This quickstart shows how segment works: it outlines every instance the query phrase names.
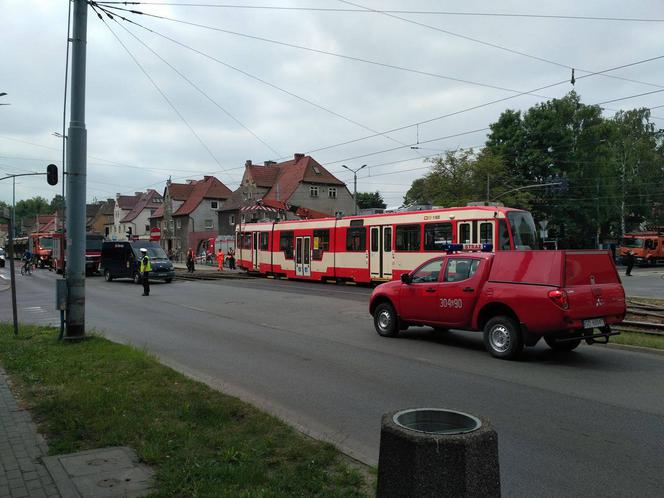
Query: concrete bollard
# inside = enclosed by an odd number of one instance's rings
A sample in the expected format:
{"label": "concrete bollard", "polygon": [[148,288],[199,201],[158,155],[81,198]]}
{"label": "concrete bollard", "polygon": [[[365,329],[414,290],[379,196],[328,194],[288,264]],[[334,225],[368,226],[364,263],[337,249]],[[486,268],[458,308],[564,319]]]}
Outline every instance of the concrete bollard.
{"label": "concrete bollard", "polygon": [[497,434],[486,419],[455,411],[431,408],[423,408],[397,411],[383,415],[382,420],[378,473],[377,498],[431,497],[500,497],[500,485]]}

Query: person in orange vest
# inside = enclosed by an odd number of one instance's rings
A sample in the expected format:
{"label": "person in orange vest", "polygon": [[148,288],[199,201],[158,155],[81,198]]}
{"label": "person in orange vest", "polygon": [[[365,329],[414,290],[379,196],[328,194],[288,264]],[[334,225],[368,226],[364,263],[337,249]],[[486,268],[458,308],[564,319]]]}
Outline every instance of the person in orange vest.
{"label": "person in orange vest", "polygon": [[218,271],[223,271],[224,255],[223,251],[220,249],[219,248],[217,255],[216,253],[216,258],[218,265]]}

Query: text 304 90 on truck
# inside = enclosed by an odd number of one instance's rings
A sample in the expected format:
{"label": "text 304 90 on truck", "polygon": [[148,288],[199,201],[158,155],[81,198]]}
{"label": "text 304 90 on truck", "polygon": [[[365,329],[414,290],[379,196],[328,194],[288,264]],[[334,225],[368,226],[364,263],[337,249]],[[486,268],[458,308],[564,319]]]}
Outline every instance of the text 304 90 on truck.
{"label": "text 304 90 on truck", "polygon": [[483,331],[485,348],[495,357],[509,359],[517,357],[525,346],[534,346],[542,338],[555,350],[572,351],[584,340],[588,343],[607,342],[610,335],[618,335],[609,328],[624,319],[626,311],[625,293],[609,251],[586,250],[582,251],[523,251],[488,253],[452,253],[429,260],[397,281],[382,284],[375,289],[370,300],[370,311],[373,316],[376,330],[381,336],[395,336],[410,326],[423,325],[445,330],[452,328],[466,330]]}

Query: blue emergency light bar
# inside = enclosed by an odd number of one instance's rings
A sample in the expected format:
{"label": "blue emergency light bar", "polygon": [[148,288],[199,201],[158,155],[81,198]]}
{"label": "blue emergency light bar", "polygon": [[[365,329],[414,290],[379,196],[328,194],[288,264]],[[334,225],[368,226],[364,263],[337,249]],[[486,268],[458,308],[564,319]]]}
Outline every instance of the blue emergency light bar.
{"label": "blue emergency light bar", "polygon": [[460,244],[443,244],[440,249],[449,253],[466,251],[470,251],[493,252],[493,245],[488,243],[478,244]]}

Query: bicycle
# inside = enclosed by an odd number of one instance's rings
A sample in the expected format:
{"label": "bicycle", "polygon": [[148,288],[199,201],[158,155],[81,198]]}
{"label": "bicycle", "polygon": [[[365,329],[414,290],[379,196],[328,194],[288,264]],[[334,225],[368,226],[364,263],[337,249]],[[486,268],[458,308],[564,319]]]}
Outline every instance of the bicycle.
{"label": "bicycle", "polygon": [[28,262],[22,266],[20,271],[22,276],[23,275],[32,275],[33,267],[33,263],[29,262]]}

